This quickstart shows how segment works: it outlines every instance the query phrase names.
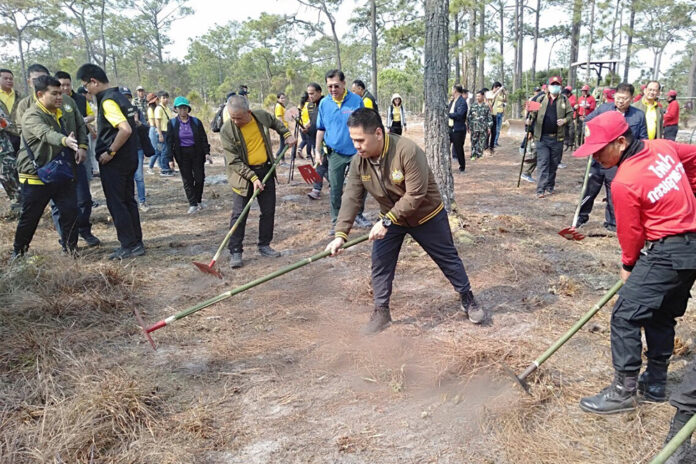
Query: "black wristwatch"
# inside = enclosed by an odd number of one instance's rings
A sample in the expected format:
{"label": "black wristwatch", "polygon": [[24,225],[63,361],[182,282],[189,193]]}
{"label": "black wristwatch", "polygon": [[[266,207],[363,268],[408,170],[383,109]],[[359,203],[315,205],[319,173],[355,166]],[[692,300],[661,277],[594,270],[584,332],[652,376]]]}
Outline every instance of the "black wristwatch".
{"label": "black wristwatch", "polygon": [[384,216],[381,221],[383,226],[387,228],[391,226],[392,224],[392,222],[388,217]]}

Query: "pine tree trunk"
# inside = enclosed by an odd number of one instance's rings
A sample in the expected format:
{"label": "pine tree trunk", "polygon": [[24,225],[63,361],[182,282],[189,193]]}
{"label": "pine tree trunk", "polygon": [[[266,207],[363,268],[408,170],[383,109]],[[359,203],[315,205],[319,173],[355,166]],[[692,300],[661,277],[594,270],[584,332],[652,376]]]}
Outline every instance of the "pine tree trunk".
{"label": "pine tree trunk", "polygon": [[459,59],[460,52],[459,45],[459,14],[457,11],[454,15],[454,34],[455,40],[454,49],[455,61],[454,59],[455,69],[454,82],[458,83],[461,77],[461,67]]}
{"label": "pine tree trunk", "polygon": [[540,14],[541,4],[541,0],[537,0],[537,4],[535,14],[535,23],[534,38],[533,55],[531,73],[531,79],[532,83],[536,84],[536,68],[538,47],[539,29]]}
{"label": "pine tree trunk", "polygon": [[635,24],[635,8],[634,1],[632,0],[630,2],[630,7],[629,28],[627,36],[627,44],[625,61],[623,79],[624,82],[628,82],[628,76],[630,68],[631,52],[633,37],[633,31]]}
{"label": "pine tree trunk", "polygon": [[582,18],[582,0],[574,0],[573,6],[571,34],[570,62],[569,65],[569,85],[575,88],[577,80],[577,67],[571,67],[572,64],[578,61],[580,36],[580,30]]}
{"label": "pine tree trunk", "polygon": [[377,39],[376,18],[376,0],[371,0],[371,30],[372,38],[371,36],[372,66],[372,91],[375,98],[378,102],[379,100],[377,82],[377,49],[378,43]]}
{"label": "pine tree trunk", "polygon": [[425,140],[425,150],[429,165],[434,175],[444,202],[445,209],[449,212],[454,202],[454,185],[451,169],[451,158],[449,152],[449,143],[447,117],[447,99],[448,67],[449,9],[449,0],[425,0],[425,23],[426,27],[424,53],[424,70],[425,118],[424,124]]}
{"label": "pine tree trunk", "polygon": [[485,2],[481,2],[479,14],[479,33],[478,40],[479,38],[478,51],[479,58],[478,69],[478,80],[481,84],[481,88],[486,86],[485,81],[484,64],[485,66],[485,39],[484,41],[485,33]]}
{"label": "pine tree trunk", "polygon": [[688,97],[692,98],[696,96],[696,45],[692,46],[690,69],[689,71],[687,91],[688,93]]}

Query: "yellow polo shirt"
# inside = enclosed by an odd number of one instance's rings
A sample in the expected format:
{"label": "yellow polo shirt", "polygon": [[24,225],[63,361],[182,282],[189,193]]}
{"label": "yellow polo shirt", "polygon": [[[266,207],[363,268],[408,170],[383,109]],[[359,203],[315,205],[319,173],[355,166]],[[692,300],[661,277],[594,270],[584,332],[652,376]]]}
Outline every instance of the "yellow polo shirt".
{"label": "yellow polo shirt", "polygon": [[280,120],[282,121],[286,128],[287,127],[288,127],[287,123],[285,120],[285,108],[282,104],[278,103],[276,103],[275,108],[275,117]]}
{"label": "yellow polo shirt", "polygon": [[366,108],[374,109],[374,104],[373,100],[369,97],[364,97],[363,99],[363,103]]}
{"label": "yellow polo shirt", "polygon": [[309,125],[310,121],[310,117],[308,108],[309,104],[309,102],[305,102],[301,110],[301,120],[302,124],[306,127]]}
{"label": "yellow polo shirt", "polygon": [[12,112],[12,109],[16,98],[16,94],[13,88],[10,92],[6,92],[0,89],[0,99],[7,108],[8,112]]}
{"label": "yellow polo shirt", "polygon": [[643,99],[643,103],[646,108],[646,117],[645,115],[648,137],[649,140],[652,140],[656,138],[657,130],[657,125],[658,121],[657,110],[658,106],[656,100],[652,106],[648,103],[646,99]]}
{"label": "yellow polo shirt", "polygon": [[247,148],[248,162],[249,166],[261,165],[265,163],[268,159],[263,138],[256,121],[252,116],[251,121],[241,127],[240,128],[243,137]]}
{"label": "yellow polo shirt", "polygon": [[167,132],[167,125],[169,121],[172,117],[168,109],[161,105],[158,105],[155,110],[154,114],[155,118],[160,120],[159,127],[162,132]]}

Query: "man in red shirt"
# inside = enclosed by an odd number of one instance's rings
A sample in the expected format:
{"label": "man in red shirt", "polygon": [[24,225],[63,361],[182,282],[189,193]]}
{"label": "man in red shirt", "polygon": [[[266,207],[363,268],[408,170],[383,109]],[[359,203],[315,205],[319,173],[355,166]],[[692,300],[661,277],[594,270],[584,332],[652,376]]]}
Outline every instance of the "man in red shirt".
{"label": "man in red shirt", "polygon": [[578,145],[582,145],[584,142],[584,125],[585,117],[593,112],[596,108],[596,100],[593,96],[589,94],[590,89],[589,85],[584,85],[581,90],[582,93],[574,107],[577,112],[577,121],[576,125],[577,141]]}
{"label": "man in red shirt", "polygon": [[680,107],[677,101],[677,92],[674,90],[670,90],[667,95],[667,100],[668,104],[667,109],[664,115],[663,122],[664,126],[663,133],[664,138],[672,141],[676,140],[676,137],[678,130]]}
{"label": "man in red shirt", "polygon": [[[696,146],[680,144],[662,139],[644,140],[635,139],[621,112],[609,111],[587,122],[585,144],[575,152],[575,156],[591,156],[605,168],[619,166],[611,187],[614,202],[618,237],[622,252],[621,278],[625,281],[612,312],[611,327],[611,345],[615,377],[611,385],[595,396],[583,398],[579,407],[588,412],[602,414],[618,413],[635,409],[639,391],[647,401],[666,401],[665,387],[669,362],[674,347],[675,319],[683,315],[696,277],[696,155]],[[648,363],[645,372],[638,378],[642,363],[641,327],[645,333]]]}

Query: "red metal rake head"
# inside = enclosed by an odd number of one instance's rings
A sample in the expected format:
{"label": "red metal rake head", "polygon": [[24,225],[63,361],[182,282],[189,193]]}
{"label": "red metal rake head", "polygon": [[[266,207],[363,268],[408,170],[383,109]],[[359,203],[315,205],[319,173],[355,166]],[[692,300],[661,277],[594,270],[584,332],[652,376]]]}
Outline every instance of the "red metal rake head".
{"label": "red metal rake head", "polygon": [[215,263],[214,261],[209,264],[202,263],[198,262],[193,262],[193,263],[200,271],[204,273],[211,274],[221,279],[222,279],[222,275],[219,271],[215,269]]}
{"label": "red metal rake head", "polygon": [[573,227],[566,227],[557,233],[568,240],[579,241],[583,240],[585,237],[585,235],[579,232]]}
{"label": "red metal rake head", "polygon": [[308,185],[322,180],[314,168],[310,165],[299,165],[298,168],[302,177]]}
{"label": "red metal rake head", "polygon": [[136,318],[136,319],[148,341],[154,350],[157,351],[156,345],[155,344],[152,338],[149,333],[146,329],[145,324],[141,316],[136,308],[134,306],[133,311]]}

